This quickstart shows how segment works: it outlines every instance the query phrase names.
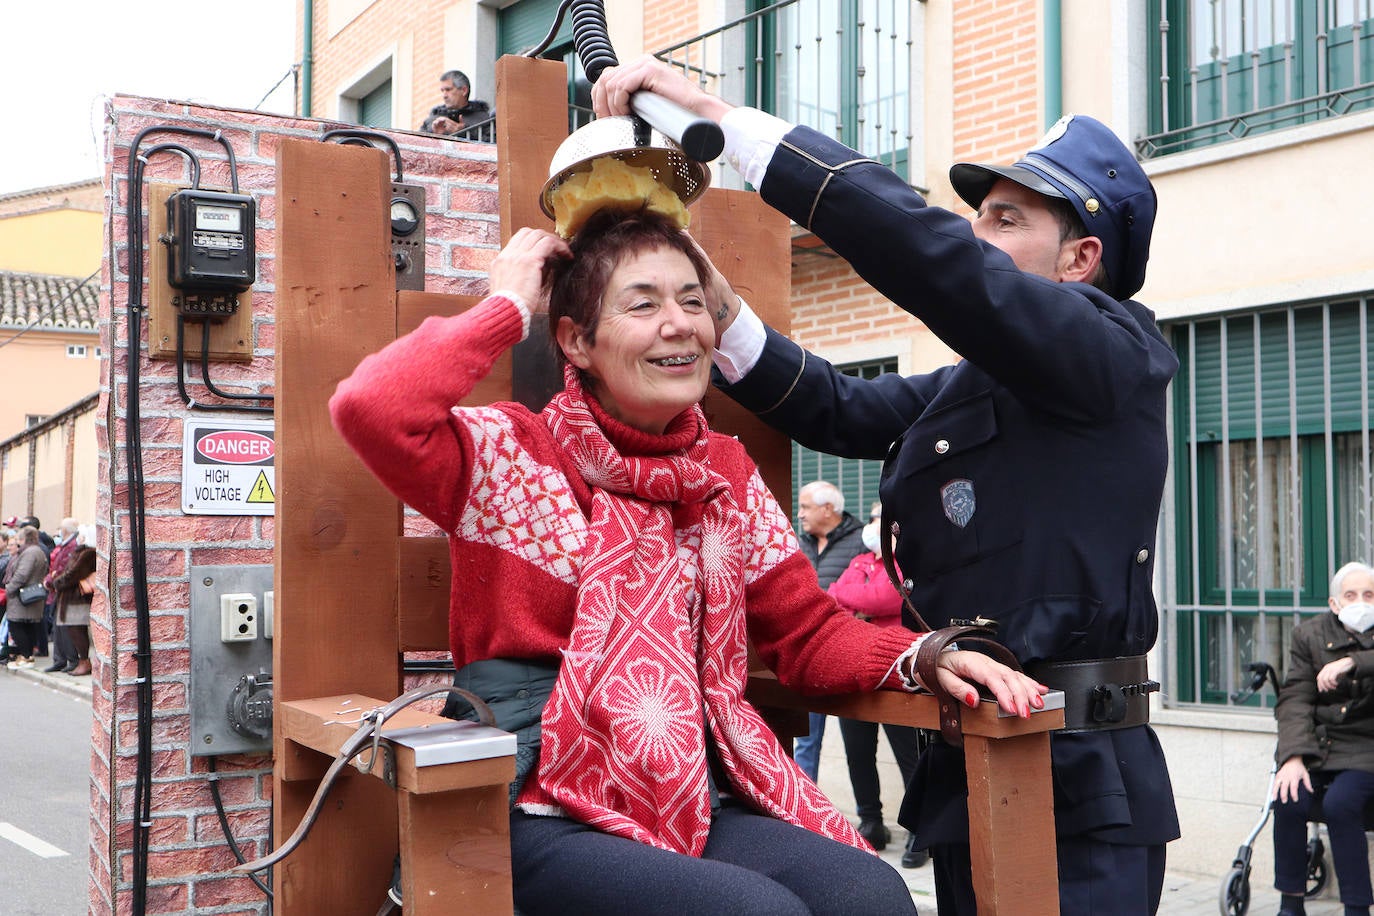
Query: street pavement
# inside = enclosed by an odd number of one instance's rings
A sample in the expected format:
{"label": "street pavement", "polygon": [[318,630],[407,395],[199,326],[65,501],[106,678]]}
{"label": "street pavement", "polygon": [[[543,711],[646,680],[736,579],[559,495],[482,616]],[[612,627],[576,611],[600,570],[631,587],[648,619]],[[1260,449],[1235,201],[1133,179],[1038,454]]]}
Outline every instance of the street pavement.
{"label": "street pavement", "polygon": [[[896,812],[901,800],[900,778],[887,741],[878,740],[878,760],[892,841],[880,856],[902,875],[921,916],[936,916],[936,891],[929,863],[920,868],[899,867],[907,833],[896,824]],[[1194,875],[1175,866],[1165,876],[1160,908],[1161,916],[1215,916],[1220,913],[1221,875]],[[820,786],[846,814],[856,819],[840,730],[832,721],[820,754]],[[39,669],[0,670],[0,677],[15,677],[15,684],[23,681],[88,703],[91,698],[91,678],[44,673]],[[1278,894],[1268,886],[1271,876],[1255,874],[1250,881],[1250,912],[1254,916],[1270,916],[1278,911]],[[1332,896],[1307,902],[1307,916],[1341,916],[1341,903]],[[69,859],[63,881],[80,886],[63,889],[63,900],[85,900],[84,877],[71,876]],[[0,900],[0,913],[9,916],[30,912],[11,909],[15,898],[8,894]],[[67,909],[61,905],[44,908],[43,916],[85,912],[85,908]],[[70,738],[82,742],[89,739],[88,720]],[[84,857],[85,847],[71,850],[75,857]],[[1255,842],[1269,842],[1266,833]],[[87,783],[82,780],[80,791],[87,792]],[[0,821],[13,820],[0,812]]]}

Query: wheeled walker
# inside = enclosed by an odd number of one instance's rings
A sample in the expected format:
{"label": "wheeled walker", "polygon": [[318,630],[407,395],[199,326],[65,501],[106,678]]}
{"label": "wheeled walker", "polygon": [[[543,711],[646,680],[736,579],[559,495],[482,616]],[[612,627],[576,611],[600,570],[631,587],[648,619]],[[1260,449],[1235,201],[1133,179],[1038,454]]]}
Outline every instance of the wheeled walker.
{"label": "wheeled walker", "polygon": [[[1249,910],[1251,861],[1254,841],[1267,823],[1271,813],[1278,766],[1277,762],[1271,767],[1269,783],[1258,821],[1239,849],[1230,869],[1221,884],[1219,903],[1222,916],[1245,916]],[[1325,857],[1325,846],[1320,836],[1319,819],[1320,800],[1314,806],[1308,828],[1306,884],[1304,894],[1307,899],[1317,897],[1325,887],[1329,877]],[[1264,662],[1255,662],[1246,666],[1252,677],[1247,687],[1232,695],[1233,702],[1243,702],[1260,690],[1267,681],[1277,693],[1279,685],[1278,678],[1272,666]]]}

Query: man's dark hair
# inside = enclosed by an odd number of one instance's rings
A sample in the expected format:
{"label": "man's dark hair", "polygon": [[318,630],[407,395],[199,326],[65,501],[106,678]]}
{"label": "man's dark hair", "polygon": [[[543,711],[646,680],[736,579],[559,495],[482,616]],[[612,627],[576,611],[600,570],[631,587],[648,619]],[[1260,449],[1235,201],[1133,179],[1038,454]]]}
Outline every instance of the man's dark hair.
{"label": "man's dark hair", "polygon": [[451,82],[457,87],[468,89],[470,93],[471,87],[468,77],[462,71],[456,70],[445,71],[441,76],[441,81],[447,80]]}
{"label": "man's dark hair", "polygon": [[29,526],[42,531],[42,526],[40,520],[35,516],[30,515],[23,518],[19,521],[21,526]]}
{"label": "man's dark hair", "polygon": [[[1049,210],[1059,226],[1060,234],[1060,244],[1086,237],[1090,234],[1073,205],[1064,199],[1042,195],[1045,199]],[[1096,270],[1089,284],[1110,294],[1110,281],[1103,263],[1100,260]]]}

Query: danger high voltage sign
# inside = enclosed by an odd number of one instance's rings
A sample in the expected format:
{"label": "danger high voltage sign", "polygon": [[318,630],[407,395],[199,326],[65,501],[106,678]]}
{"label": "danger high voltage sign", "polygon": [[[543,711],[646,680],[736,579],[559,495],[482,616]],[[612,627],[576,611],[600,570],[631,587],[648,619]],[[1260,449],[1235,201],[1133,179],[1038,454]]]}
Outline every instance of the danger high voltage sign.
{"label": "danger high voltage sign", "polygon": [[183,451],[182,510],[188,514],[233,515],[271,515],[275,512],[274,425],[269,421],[210,422],[186,420]]}

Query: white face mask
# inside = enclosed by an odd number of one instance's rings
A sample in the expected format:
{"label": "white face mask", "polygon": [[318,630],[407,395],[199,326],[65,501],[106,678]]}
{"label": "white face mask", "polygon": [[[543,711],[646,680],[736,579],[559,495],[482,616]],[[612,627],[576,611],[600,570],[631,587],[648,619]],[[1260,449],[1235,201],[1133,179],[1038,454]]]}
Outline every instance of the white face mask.
{"label": "white face mask", "polygon": [[1365,632],[1374,626],[1374,605],[1362,602],[1357,602],[1344,606],[1338,613],[1338,618],[1342,624],[1357,632]]}
{"label": "white face mask", "polygon": [[861,535],[864,546],[870,551],[874,553],[880,553],[880,543],[879,522],[871,522],[862,529]]}

